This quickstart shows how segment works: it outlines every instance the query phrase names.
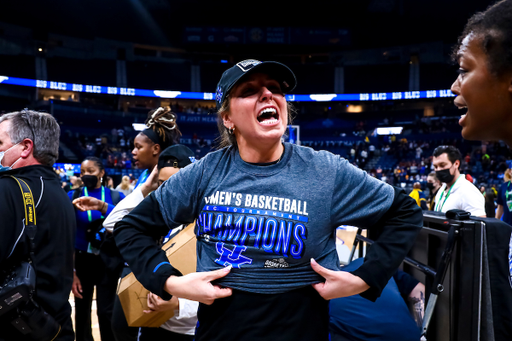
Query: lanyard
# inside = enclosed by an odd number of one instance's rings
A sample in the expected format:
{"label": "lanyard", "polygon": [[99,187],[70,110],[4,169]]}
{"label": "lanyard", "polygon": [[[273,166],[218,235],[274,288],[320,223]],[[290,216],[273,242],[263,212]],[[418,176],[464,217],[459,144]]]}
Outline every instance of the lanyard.
{"label": "lanyard", "polygon": [[[443,208],[446,201],[450,195],[451,193],[451,191],[454,186],[460,178],[462,176],[461,174],[455,182],[450,188],[448,192],[445,197],[444,196],[445,192],[445,190],[442,191],[441,194],[440,198],[438,203],[436,203],[435,211],[439,212],[442,211],[442,207]],[[444,198],[444,202],[443,200],[443,196]],[[442,205],[441,203],[442,200]]]}
{"label": "lanyard", "polygon": [[505,193],[507,206],[508,206],[509,210],[512,210],[512,204],[510,203],[512,198],[511,192],[512,192],[510,189],[511,181],[509,181],[507,185],[507,188]]}
{"label": "lanyard", "polygon": [[[101,186],[101,201],[105,202],[105,190],[104,186]],[[92,215],[90,210],[87,211],[88,217],[89,222],[92,222]],[[84,187],[84,196],[89,196],[88,193],[87,187]],[[104,218],[102,214],[101,217],[102,218]]]}
{"label": "lanyard", "polygon": [[149,175],[149,174],[148,170],[145,170],[142,175],[140,179],[139,177],[139,180],[134,188],[134,189],[138,187],[140,185],[144,183],[147,179]]}

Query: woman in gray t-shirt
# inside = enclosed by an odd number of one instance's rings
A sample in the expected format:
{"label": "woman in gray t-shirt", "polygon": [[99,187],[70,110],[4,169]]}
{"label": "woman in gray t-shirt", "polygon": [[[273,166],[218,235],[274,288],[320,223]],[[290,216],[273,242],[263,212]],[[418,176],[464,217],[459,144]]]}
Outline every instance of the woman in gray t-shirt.
{"label": "woman in gray t-shirt", "polygon": [[[137,277],[146,288],[165,299],[174,295],[200,302],[196,340],[328,340],[328,299],[359,294],[371,300],[376,299],[411,247],[422,224],[421,210],[405,193],[369,176],[340,157],[331,153],[280,142],[289,122],[290,107],[284,95],[295,87],[296,81],[292,70],[280,63],[245,60],[225,71],[219,83],[216,94],[222,149],[209,154],[172,177],[115,226],[116,243]],[[170,229],[195,220],[197,241],[197,272],[183,276],[169,264],[163,252],[151,244],[152,238],[166,234]],[[340,271],[335,245],[335,228],[343,224],[379,229],[380,236],[367,253],[365,264],[351,273]]]}

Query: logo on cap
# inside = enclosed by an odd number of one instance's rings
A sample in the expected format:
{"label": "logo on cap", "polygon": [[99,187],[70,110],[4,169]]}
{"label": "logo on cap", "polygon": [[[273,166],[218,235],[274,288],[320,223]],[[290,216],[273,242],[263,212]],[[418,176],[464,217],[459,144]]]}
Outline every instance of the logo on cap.
{"label": "logo on cap", "polygon": [[222,88],[219,86],[216,92],[216,101],[219,103],[221,103],[223,94]]}
{"label": "logo on cap", "polygon": [[240,62],[236,64],[244,73],[248,71],[254,67],[255,66],[262,63],[262,62],[257,60],[251,59],[247,60],[245,60]]}

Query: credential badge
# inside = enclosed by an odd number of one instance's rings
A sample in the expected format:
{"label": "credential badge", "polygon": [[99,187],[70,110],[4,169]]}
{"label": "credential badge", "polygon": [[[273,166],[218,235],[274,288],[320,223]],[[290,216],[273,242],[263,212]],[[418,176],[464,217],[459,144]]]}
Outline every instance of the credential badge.
{"label": "credential badge", "polygon": [[510,273],[509,281],[512,288],[512,233],[511,236],[509,244],[509,253],[508,257],[509,265],[509,275]]}

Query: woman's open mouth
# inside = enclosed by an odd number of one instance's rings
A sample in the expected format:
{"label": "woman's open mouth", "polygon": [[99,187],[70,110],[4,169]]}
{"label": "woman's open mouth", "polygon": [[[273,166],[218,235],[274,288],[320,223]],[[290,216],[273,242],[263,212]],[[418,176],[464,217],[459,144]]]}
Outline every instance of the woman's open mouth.
{"label": "woman's open mouth", "polygon": [[263,125],[271,125],[275,124],[279,122],[279,114],[278,114],[276,109],[271,107],[267,107],[260,111],[257,118],[258,122]]}
{"label": "woman's open mouth", "polygon": [[461,115],[460,119],[459,120],[459,125],[463,125],[462,124],[464,121],[468,112],[467,110],[468,108],[465,104],[460,101],[458,101],[457,98],[454,102],[455,106],[460,110],[466,110],[466,113]]}

